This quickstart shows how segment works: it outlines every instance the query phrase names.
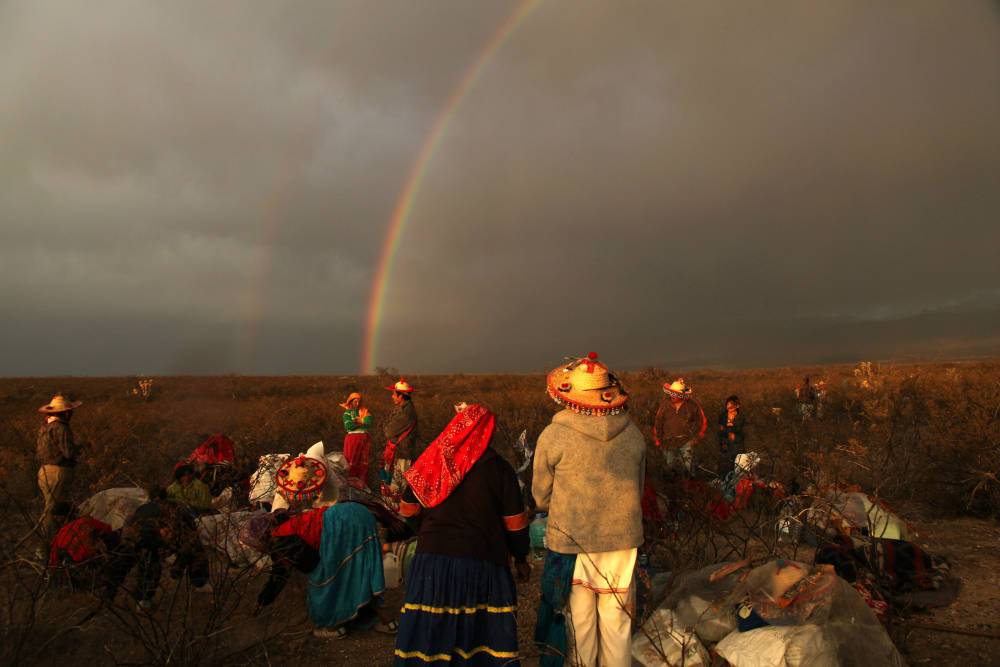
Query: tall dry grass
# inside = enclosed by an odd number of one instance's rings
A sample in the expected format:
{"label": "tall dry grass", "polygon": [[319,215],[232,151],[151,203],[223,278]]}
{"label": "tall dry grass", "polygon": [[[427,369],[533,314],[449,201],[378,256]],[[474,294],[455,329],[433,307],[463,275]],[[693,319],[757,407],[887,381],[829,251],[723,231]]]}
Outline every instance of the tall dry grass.
{"label": "tall dry grass", "polygon": [[[940,513],[997,513],[1000,501],[1000,364],[993,362],[963,364],[812,368],[683,373],[709,419],[709,433],[701,449],[700,464],[714,468],[717,447],[712,430],[726,395],[738,394],[751,423],[748,447],[762,453],[769,473],[787,484],[807,485],[816,476],[848,480],[891,500],[921,500]],[[15,498],[31,499],[35,494],[34,437],[41,420],[35,410],[59,390],[85,401],[72,424],[79,440],[87,444],[74,491],[78,499],[107,486],[168,481],[173,462],[188,454],[206,433],[224,432],[237,442],[240,453],[249,460],[265,452],[298,452],[320,439],[339,450],[343,436],[338,404],[351,390],[361,390],[376,417],[376,451],[384,443],[377,434],[390,408],[388,377],[158,377],[148,399],[133,394],[135,378],[0,379],[0,464],[5,472],[3,483]],[[423,439],[429,441],[445,426],[459,400],[486,403],[498,416],[497,448],[504,454],[523,428],[533,441],[558,408],[545,394],[541,375],[463,375],[410,377],[418,390],[415,399]],[[633,418],[647,435],[662,394],[659,386],[679,373],[658,369],[623,374]],[[797,412],[793,389],[804,374],[826,381],[828,391],[822,418],[803,422]]]}

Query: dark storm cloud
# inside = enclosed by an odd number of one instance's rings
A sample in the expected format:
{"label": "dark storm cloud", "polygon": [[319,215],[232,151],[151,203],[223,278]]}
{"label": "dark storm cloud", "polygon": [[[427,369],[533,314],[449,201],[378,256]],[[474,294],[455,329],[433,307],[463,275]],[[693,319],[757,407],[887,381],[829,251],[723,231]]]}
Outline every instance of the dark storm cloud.
{"label": "dark storm cloud", "polygon": [[[568,16],[547,5],[496,65],[498,82],[475,91],[431,175],[404,243],[415,251],[403,256],[392,292],[399,319],[389,321],[384,355],[434,368],[461,354],[461,367],[492,371],[515,359],[524,367],[544,368],[561,354],[580,354],[597,347],[618,364],[790,363],[874,356],[937,355],[942,345],[967,354],[998,352],[1000,303],[972,298],[1000,286],[995,249],[1000,241],[1000,131],[1000,29],[988,3],[910,3],[906,5],[839,2],[820,6],[786,3],[718,9],[703,3],[597,7]],[[568,48],[551,48],[556,25],[575,38]],[[448,307],[438,318],[428,312],[429,294]],[[882,335],[907,327],[897,346]],[[977,304],[972,313],[953,305],[971,300]],[[924,314],[944,321],[926,328]]]}
{"label": "dark storm cloud", "polygon": [[[594,347],[620,365],[792,363],[849,360],[858,356],[962,355],[1000,352],[1000,275],[995,249],[1000,241],[1000,25],[990,2],[928,2],[769,3],[752,7],[690,3],[541,3],[490,62],[460,107],[423,181],[390,287],[378,363],[415,371],[528,370]],[[436,114],[514,3],[231,3],[25,2],[0,4],[0,301],[5,313],[0,373],[345,372],[355,369],[374,264],[397,196]]]}

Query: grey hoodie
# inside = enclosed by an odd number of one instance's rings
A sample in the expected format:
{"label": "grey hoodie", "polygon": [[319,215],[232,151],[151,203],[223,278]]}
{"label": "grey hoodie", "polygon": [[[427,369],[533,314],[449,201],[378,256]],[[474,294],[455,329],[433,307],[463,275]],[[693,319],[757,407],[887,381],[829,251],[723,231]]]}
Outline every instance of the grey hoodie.
{"label": "grey hoodie", "polygon": [[643,543],[641,500],[643,486],[646,445],[641,432],[626,414],[602,417],[584,416],[564,409],[556,414],[538,438],[533,467],[532,493],[538,508],[549,512],[546,540],[548,549],[561,553],[604,552],[637,547]]}

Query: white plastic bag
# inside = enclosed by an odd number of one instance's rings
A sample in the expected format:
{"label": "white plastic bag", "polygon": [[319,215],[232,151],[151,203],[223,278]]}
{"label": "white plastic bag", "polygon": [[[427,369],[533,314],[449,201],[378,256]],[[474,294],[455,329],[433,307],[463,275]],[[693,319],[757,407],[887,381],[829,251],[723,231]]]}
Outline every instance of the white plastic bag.
{"label": "white plastic bag", "polygon": [[734,667],[838,667],[836,648],[827,641],[819,626],[809,624],[801,626],[771,626],[759,628],[745,632],[733,632],[716,645],[715,651]]}
{"label": "white plastic bag", "polygon": [[631,648],[633,658],[646,667],[670,667],[683,664],[687,667],[702,667],[710,664],[709,655],[696,635],[679,624],[672,610],[663,608],[656,610],[633,637]]}
{"label": "white plastic bag", "polygon": [[125,522],[138,508],[149,500],[147,492],[143,489],[136,487],[120,487],[103,490],[97,493],[80,505],[79,512],[81,516],[89,516],[110,525],[112,529],[117,530],[122,528]]}

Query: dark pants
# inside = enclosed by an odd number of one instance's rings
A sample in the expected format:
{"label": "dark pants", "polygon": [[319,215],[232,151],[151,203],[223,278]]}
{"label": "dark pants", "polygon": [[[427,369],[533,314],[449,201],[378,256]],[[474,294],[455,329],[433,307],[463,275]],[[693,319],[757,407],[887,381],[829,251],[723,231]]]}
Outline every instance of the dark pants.
{"label": "dark pants", "polygon": [[163,558],[172,553],[176,558],[169,575],[176,580],[186,573],[192,585],[196,587],[202,587],[208,582],[209,576],[208,560],[203,550],[197,547],[180,550],[174,550],[161,543],[141,540],[133,545],[123,547],[109,566],[108,581],[115,582],[115,589],[122,583],[133,568],[137,570],[137,598],[141,600],[153,600],[162,575]]}
{"label": "dark pants", "polygon": [[737,455],[744,452],[744,447],[742,442],[726,440],[720,441],[720,469],[719,474],[723,477],[734,470]]}

